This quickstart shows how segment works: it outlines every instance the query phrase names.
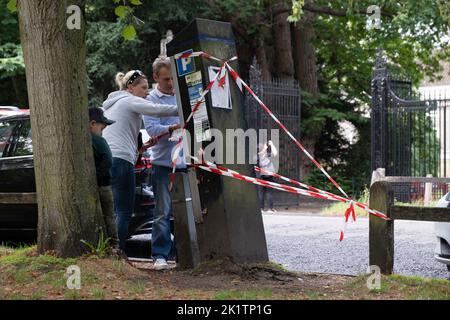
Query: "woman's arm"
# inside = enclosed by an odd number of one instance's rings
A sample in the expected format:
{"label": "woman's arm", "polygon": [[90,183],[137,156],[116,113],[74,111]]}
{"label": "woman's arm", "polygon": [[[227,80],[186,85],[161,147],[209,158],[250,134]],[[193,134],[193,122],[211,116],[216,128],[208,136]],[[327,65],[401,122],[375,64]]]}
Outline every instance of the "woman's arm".
{"label": "woman's arm", "polygon": [[131,110],[137,113],[155,117],[159,117],[178,116],[178,106],[174,105],[157,104],[149,101],[143,98],[137,97],[129,97],[129,101]]}
{"label": "woman's arm", "polygon": [[275,146],[271,140],[268,142],[271,147],[271,155],[272,157],[276,157],[278,153],[278,152]]}

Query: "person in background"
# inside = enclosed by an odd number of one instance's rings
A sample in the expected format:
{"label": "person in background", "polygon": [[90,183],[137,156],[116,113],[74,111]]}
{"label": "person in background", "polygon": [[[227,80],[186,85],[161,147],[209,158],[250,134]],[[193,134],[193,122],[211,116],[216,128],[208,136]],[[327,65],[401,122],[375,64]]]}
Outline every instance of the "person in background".
{"label": "person in background", "polygon": [[118,244],[118,238],[113,205],[113,198],[111,184],[111,169],[113,160],[111,151],[106,141],[102,136],[102,133],[105,128],[115,122],[105,117],[102,109],[94,107],[89,107],[89,124],[91,136],[96,172],[97,181],[102,211],[106,229],[106,236],[111,239],[111,245],[115,248]]}
{"label": "person in background", "polygon": [[[278,152],[275,146],[270,139],[267,144],[259,143],[258,146],[258,166],[263,169],[269,172],[275,172],[275,168],[273,162],[273,157],[277,156]],[[269,209],[265,212],[271,213],[277,212],[276,211],[273,204],[273,189],[268,187],[262,186],[258,186],[261,210],[265,211],[265,199],[267,194],[267,200]],[[262,173],[260,175],[261,179],[272,182],[274,181],[273,176]]]}
{"label": "person in background", "polygon": [[[158,117],[144,116],[144,122],[147,133],[151,136],[159,136],[166,133],[168,134],[160,138],[156,144],[151,148],[152,174],[152,185],[156,203],[152,233],[152,256],[154,260],[154,270],[161,270],[168,269],[167,260],[173,244],[171,239],[170,220],[172,213],[172,200],[169,188],[170,182],[169,176],[172,171],[172,151],[178,142],[169,140],[170,136],[174,130],[180,128],[178,116],[166,117]],[[147,99],[153,103],[168,104],[175,104],[176,102],[171,72],[170,58],[160,57],[153,62],[153,77],[157,84],[156,88],[148,95]],[[176,166],[178,170],[187,168],[183,157],[179,156]]]}
{"label": "person in background", "polygon": [[[178,114],[176,103],[164,105],[153,103],[145,99],[148,94],[149,87],[147,78],[144,73],[138,70],[132,70],[125,74],[120,72],[116,76],[116,82],[120,90],[110,93],[107,98],[103,103],[103,107],[105,115],[116,122],[114,126],[108,127],[104,130],[104,137],[110,146],[113,157],[112,174],[112,187],[114,198],[114,206],[115,210],[119,241],[119,248],[124,252],[126,248],[126,239],[128,235],[128,229],[130,220],[134,209],[135,189],[136,184],[134,170],[134,166],[137,160],[138,154],[137,140],[142,120],[142,114],[158,117],[175,116]],[[143,147],[147,148],[154,144],[155,140],[151,139],[145,143]]]}

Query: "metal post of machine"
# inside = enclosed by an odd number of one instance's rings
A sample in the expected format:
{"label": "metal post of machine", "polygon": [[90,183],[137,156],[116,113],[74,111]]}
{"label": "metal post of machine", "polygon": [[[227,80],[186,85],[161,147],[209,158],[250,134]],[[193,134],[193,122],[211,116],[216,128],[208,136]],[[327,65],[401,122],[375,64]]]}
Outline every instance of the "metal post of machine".
{"label": "metal post of machine", "polygon": [[[191,189],[198,187],[201,209],[201,219],[196,218],[196,228],[201,260],[228,258],[237,263],[245,262],[268,261],[268,255],[263,223],[256,186],[247,183],[200,170],[196,170],[194,175],[189,175]],[[172,73],[174,77],[174,85],[177,95],[180,117],[183,122],[190,114],[202,91],[212,79],[220,66],[213,61],[199,57],[179,58],[182,53],[190,51],[203,51],[221,59],[228,59],[236,55],[236,47],[232,29],[229,23],[200,19],[195,19],[167,45],[167,52],[172,62]],[[228,157],[223,157],[226,162],[225,166],[246,175],[254,176],[253,164],[250,154],[251,147],[256,151],[256,147],[246,139],[242,142],[235,138],[226,140],[227,129],[247,131],[244,114],[244,96],[231,77],[227,77],[225,97],[214,99],[209,93],[187,128],[191,138],[190,143],[184,142],[190,154],[197,157],[198,151],[194,147],[200,145],[204,149],[216,140],[213,128],[220,132],[223,136],[225,150],[214,150],[228,156],[233,151],[233,162]],[[237,163],[237,144],[245,146],[245,163]],[[239,73],[237,61],[230,64]]]}

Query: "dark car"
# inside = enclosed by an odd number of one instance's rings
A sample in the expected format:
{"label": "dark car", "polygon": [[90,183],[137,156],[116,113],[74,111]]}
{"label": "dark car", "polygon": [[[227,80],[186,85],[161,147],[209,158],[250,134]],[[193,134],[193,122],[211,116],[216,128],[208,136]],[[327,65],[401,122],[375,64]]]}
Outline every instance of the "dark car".
{"label": "dark car", "polygon": [[[33,163],[33,152],[30,121],[29,114],[19,114],[11,116],[0,117],[0,193],[36,193],[35,179]],[[137,181],[135,208],[129,227],[129,236],[140,234],[146,234],[151,233],[153,217],[154,202],[153,193],[150,187],[151,164],[149,159],[142,157],[135,167],[136,183]],[[38,217],[36,204],[0,204],[0,240],[27,240],[36,238]]]}

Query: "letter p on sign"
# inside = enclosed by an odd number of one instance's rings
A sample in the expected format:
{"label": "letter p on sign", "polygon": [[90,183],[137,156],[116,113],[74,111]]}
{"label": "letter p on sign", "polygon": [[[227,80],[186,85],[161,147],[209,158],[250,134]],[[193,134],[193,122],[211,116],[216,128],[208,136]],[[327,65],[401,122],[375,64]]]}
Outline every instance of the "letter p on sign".
{"label": "letter p on sign", "polygon": [[190,49],[175,55],[175,59],[176,61],[178,74],[180,77],[191,73],[196,71],[194,58],[193,60],[191,56],[181,58],[182,55],[188,53],[192,53],[193,51],[194,50]]}

